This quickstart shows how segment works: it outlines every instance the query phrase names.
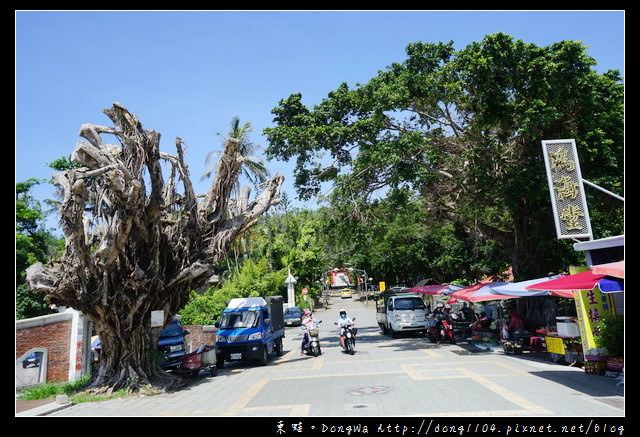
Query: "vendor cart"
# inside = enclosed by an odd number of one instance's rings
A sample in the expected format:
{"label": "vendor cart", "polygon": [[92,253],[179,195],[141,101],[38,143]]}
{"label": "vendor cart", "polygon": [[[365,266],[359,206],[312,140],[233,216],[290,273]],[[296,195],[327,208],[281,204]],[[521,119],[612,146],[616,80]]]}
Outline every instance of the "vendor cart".
{"label": "vendor cart", "polygon": [[202,359],[201,357],[202,366],[208,366],[211,374],[211,376],[216,376],[218,369],[216,365],[217,359],[215,346],[206,346],[206,351],[202,353]]}
{"label": "vendor cart", "polygon": [[195,377],[199,375],[200,371],[203,367],[208,367],[209,370],[212,376],[217,376],[217,366],[216,368],[217,357],[215,347],[209,346],[202,344],[199,348],[183,356],[178,359],[180,363],[175,370],[180,374],[189,374]]}

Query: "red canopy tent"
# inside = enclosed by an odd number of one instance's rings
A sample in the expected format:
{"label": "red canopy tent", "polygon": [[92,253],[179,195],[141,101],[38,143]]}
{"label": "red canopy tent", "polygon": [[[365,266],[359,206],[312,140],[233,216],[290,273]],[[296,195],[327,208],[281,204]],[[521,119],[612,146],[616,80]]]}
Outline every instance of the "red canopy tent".
{"label": "red canopy tent", "polygon": [[609,279],[607,275],[595,274],[591,271],[586,271],[580,273],[564,276],[553,280],[547,281],[525,287],[526,289],[545,290],[550,290],[552,295],[564,297],[573,297],[573,290],[589,290],[598,285],[601,290],[605,292],[622,291],[624,287],[623,280]]}
{"label": "red canopy tent", "polygon": [[430,285],[413,287],[408,289],[407,291],[422,294],[435,295],[448,294],[464,287],[454,284],[438,284],[436,285]]}
{"label": "red canopy tent", "polygon": [[447,289],[447,284],[439,284],[437,285],[430,285],[413,287],[408,289],[407,291],[416,293],[433,295],[440,294]]}
{"label": "red canopy tent", "polygon": [[625,264],[624,260],[616,262],[611,263],[596,265],[592,266],[592,272],[595,274],[600,274],[612,276],[624,279],[624,274]]}

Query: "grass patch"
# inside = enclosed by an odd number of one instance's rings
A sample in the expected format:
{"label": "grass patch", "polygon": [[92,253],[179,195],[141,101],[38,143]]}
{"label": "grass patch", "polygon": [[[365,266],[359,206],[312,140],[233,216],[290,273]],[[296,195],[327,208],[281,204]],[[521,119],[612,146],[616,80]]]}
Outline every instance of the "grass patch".
{"label": "grass patch", "polygon": [[102,394],[98,395],[81,389],[91,376],[86,376],[75,382],[68,382],[46,383],[26,388],[22,390],[18,391],[18,398],[24,400],[31,400],[55,398],[58,395],[69,395],[69,400],[73,403],[79,403],[97,401],[126,396],[128,391],[122,390],[106,395]]}

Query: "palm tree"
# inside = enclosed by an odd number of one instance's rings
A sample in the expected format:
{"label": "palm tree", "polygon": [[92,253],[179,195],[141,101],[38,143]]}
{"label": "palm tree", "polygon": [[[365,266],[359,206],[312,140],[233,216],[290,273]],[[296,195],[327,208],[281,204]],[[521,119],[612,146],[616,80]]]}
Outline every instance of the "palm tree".
{"label": "palm tree", "polygon": [[[240,119],[236,116],[231,121],[228,137],[238,140],[237,159],[243,162],[241,173],[250,181],[254,188],[258,189],[259,185],[267,180],[270,174],[267,168],[265,167],[262,158],[253,155],[260,147],[249,140],[249,135],[253,129],[249,123],[240,126]],[[201,178],[202,181],[215,173],[220,162],[218,158],[222,152],[215,150],[208,153],[205,162],[208,166]],[[237,197],[240,192],[240,183],[238,179],[234,185],[233,190]],[[222,134],[216,133],[223,138],[223,144],[227,139]]]}

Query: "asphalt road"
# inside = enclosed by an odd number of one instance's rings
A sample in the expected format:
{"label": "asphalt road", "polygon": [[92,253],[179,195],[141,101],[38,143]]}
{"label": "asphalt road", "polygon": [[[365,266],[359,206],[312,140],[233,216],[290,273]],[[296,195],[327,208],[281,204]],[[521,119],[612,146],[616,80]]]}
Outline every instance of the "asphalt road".
{"label": "asphalt road", "polygon": [[[49,414],[55,416],[253,416],[276,418],[357,416],[362,417],[556,417],[577,417],[587,419],[597,417],[624,417],[624,387],[614,378],[588,374],[581,369],[553,363],[540,354],[507,355],[497,352],[481,352],[466,345],[432,344],[424,336],[408,334],[396,339],[383,335],[375,323],[375,305],[360,302],[357,295],[351,300],[334,296],[328,309],[316,309],[315,317],[324,321],[320,333],[323,354],[319,357],[300,356],[301,329],[296,327],[286,328],[285,352],[280,358],[272,354],[266,366],[241,363],[226,363],[215,378],[202,372],[195,385],[178,392],[145,397],[137,396],[75,405]],[[350,317],[356,317],[358,336],[355,355],[344,354],[338,344],[336,321],[340,307],[346,308]]]}

